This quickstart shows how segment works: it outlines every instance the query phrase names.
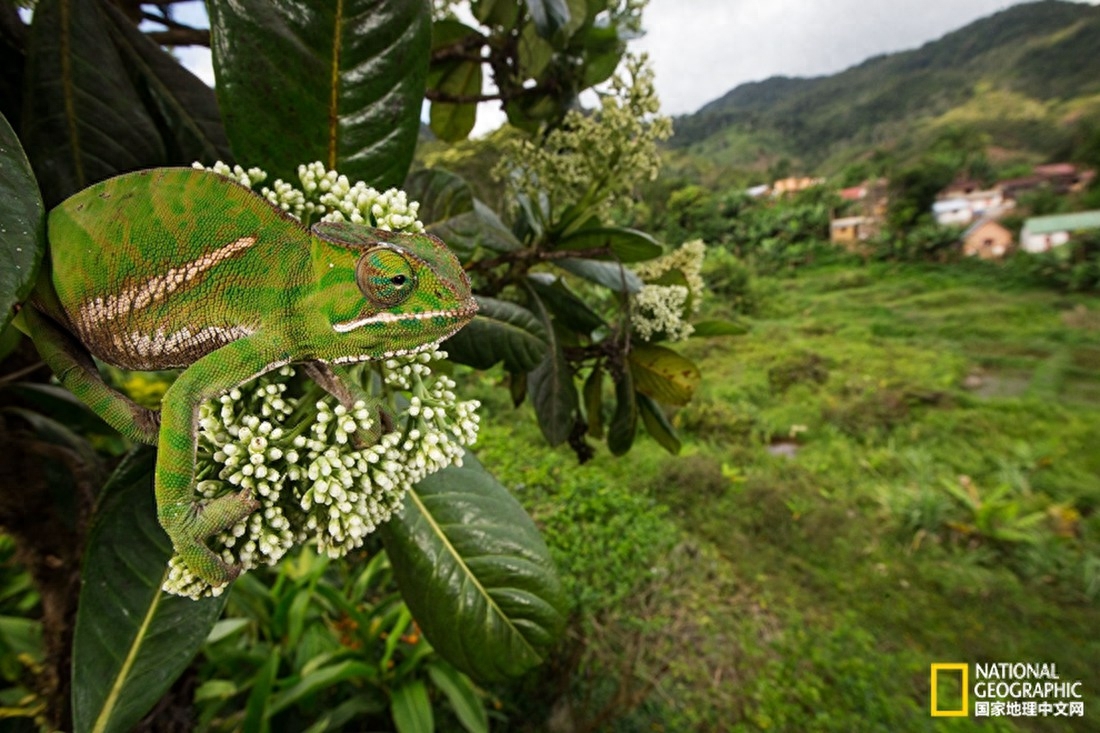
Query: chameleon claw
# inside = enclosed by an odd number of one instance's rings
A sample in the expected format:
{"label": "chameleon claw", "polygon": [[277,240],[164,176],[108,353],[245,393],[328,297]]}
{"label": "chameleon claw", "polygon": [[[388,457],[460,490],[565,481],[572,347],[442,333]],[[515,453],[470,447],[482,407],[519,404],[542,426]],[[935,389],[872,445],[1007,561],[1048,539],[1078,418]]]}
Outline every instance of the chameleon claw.
{"label": "chameleon claw", "polygon": [[251,490],[246,489],[237,493],[225,495],[203,504],[195,502],[175,507],[186,510],[173,512],[170,507],[160,515],[161,522],[172,541],[174,548],[187,567],[198,577],[214,586],[226,585],[236,579],[242,570],[240,566],[227,563],[206,545],[207,539],[233,526],[259,508],[260,504],[252,496]]}

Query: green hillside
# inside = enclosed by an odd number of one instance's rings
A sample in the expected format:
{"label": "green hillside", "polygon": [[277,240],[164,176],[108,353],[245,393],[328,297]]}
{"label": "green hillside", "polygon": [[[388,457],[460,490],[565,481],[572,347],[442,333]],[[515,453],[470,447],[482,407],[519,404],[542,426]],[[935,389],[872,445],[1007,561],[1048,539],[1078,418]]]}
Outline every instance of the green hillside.
{"label": "green hillside", "polygon": [[785,157],[800,171],[829,173],[875,150],[887,150],[904,161],[946,132],[973,131],[982,134],[997,158],[1007,161],[1032,162],[1071,154],[1083,124],[1100,114],[1100,7],[1050,0],[1013,7],[976,22],[914,50],[876,57],[835,75],[815,78],[775,78],[739,86],[691,115],[676,118],[672,146],[694,157],[706,158],[726,166],[766,168]]}

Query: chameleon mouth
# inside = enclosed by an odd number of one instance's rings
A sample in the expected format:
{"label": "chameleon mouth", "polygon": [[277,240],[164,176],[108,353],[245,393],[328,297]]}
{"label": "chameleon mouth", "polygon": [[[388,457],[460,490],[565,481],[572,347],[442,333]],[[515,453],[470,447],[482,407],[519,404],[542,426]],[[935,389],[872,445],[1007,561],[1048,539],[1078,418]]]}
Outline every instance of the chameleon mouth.
{"label": "chameleon mouth", "polygon": [[333,329],[339,333],[346,333],[362,327],[374,324],[387,324],[414,321],[423,321],[438,318],[454,319],[458,324],[452,333],[456,331],[477,313],[478,307],[475,299],[471,296],[461,307],[447,310],[437,310],[405,314],[396,314],[388,312],[382,312],[367,317],[346,322],[333,323]]}

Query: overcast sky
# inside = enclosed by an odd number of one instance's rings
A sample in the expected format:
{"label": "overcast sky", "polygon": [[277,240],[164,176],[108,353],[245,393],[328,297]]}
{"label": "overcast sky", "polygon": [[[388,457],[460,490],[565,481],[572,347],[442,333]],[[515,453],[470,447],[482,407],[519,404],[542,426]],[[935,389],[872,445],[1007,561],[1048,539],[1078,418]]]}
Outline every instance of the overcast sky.
{"label": "overcast sky", "polygon": [[[742,83],[761,80],[775,75],[810,76],[829,74],[848,68],[871,56],[914,48],[978,19],[1024,0],[651,0],[644,14],[645,37],[631,43],[633,50],[648,52],[656,74],[656,84],[665,114],[682,114],[694,111]],[[214,83],[208,49],[178,49],[182,58],[202,79]],[[504,118],[496,103],[481,105],[475,135],[499,127]],[[180,20],[206,26],[205,9],[200,1],[181,6]],[[1096,5],[1100,0],[1084,0]]]}
{"label": "overcast sky", "polygon": [[649,52],[656,74],[656,84],[665,114],[680,114],[694,111],[742,83],[761,80],[775,75],[812,76],[835,73],[876,55],[914,48],[983,17],[1016,4],[1021,0],[793,0],[651,0],[643,15],[647,36],[631,44],[633,48]]}

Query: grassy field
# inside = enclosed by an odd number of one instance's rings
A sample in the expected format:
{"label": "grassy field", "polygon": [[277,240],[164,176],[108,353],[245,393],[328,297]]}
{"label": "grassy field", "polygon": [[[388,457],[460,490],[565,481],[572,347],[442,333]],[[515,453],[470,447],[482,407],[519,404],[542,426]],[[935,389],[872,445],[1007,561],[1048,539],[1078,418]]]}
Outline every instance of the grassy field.
{"label": "grassy field", "polygon": [[[694,402],[673,417],[686,439],[682,456],[670,457],[644,436],[625,460],[603,455],[579,468],[569,452],[546,449],[525,410],[513,411],[484,374],[486,412],[479,456],[530,509],[546,532],[579,613],[561,657],[519,688],[501,692],[510,721],[545,721],[556,730],[778,730],[782,731],[1097,730],[1100,700],[1100,607],[1100,300],[1012,286],[988,268],[872,265],[801,270],[795,278],[755,280],[748,335],[690,342],[684,347],[703,366],[704,384]],[[1086,718],[932,719],[929,715],[929,665],[934,662],[1054,661],[1062,678],[1083,681]],[[710,303],[711,315],[726,315],[721,304]],[[940,689],[947,705],[958,690]]]}

